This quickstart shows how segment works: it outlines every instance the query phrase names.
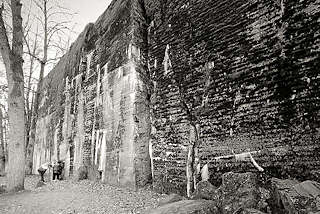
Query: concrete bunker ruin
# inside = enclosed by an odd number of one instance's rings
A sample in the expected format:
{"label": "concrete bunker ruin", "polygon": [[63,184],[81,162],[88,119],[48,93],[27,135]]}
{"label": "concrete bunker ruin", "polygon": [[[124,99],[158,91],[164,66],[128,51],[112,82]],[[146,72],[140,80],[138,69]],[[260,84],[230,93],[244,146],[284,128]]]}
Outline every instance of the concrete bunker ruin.
{"label": "concrete bunker ruin", "polygon": [[[319,169],[320,103],[319,92],[319,46],[320,42],[319,23],[319,1],[314,1],[220,0],[201,1],[177,0],[118,0],[113,2],[94,24],[88,24],[67,53],[45,79],[42,92],[34,153],[33,167],[34,173],[41,162],[60,159],[66,160],[66,177],[72,176],[81,167],[87,169],[89,177],[95,177],[99,171],[103,181],[124,186],[141,187],[150,182],[158,191],[171,191],[185,194],[188,181],[187,171],[194,173],[196,165],[202,167],[217,157],[259,151],[253,156],[266,173],[301,178],[311,176],[313,170]],[[255,171],[255,167],[242,161],[227,159],[209,165],[212,183],[225,171]]]}

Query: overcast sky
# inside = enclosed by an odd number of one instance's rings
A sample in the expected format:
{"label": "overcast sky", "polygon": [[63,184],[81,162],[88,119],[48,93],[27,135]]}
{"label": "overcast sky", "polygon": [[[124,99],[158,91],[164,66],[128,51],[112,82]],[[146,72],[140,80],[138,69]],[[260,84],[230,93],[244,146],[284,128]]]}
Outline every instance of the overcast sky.
{"label": "overcast sky", "polygon": [[[55,1],[61,3],[61,5],[69,9],[73,12],[76,13],[73,18],[72,22],[76,24],[74,30],[76,33],[72,35],[70,35],[71,39],[71,43],[76,39],[79,34],[83,31],[85,27],[88,23],[92,22],[94,23],[101,14],[105,11],[112,0],[57,0]],[[0,57],[0,85],[5,83],[6,82],[5,77],[5,72],[4,67],[2,63],[1,56]],[[25,0],[27,1],[22,1],[25,11],[27,7],[28,9],[28,4],[30,0]],[[0,0],[1,4],[2,0]]]}
{"label": "overcast sky", "polygon": [[95,22],[100,15],[106,10],[111,1],[112,0],[63,0],[63,1],[67,8],[69,8],[73,11],[77,13],[77,15],[75,15],[74,20],[77,24],[76,28],[75,30],[80,33],[89,22]]}

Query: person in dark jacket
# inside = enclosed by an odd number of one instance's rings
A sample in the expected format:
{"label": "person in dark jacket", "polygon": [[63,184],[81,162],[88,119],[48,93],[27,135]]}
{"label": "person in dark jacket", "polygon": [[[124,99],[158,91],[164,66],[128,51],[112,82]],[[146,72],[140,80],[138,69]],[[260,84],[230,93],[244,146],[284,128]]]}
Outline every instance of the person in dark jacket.
{"label": "person in dark jacket", "polygon": [[60,166],[59,176],[60,180],[63,180],[64,176],[64,165],[65,165],[64,161],[60,161],[58,162]]}
{"label": "person in dark jacket", "polygon": [[56,162],[53,166],[53,179],[54,181],[57,177],[58,180],[62,180],[62,171],[64,167],[64,165],[63,161],[60,161]]}
{"label": "person in dark jacket", "polygon": [[59,162],[55,162],[53,166],[53,179],[54,181],[57,177],[58,181],[61,173],[61,164],[60,166]]}

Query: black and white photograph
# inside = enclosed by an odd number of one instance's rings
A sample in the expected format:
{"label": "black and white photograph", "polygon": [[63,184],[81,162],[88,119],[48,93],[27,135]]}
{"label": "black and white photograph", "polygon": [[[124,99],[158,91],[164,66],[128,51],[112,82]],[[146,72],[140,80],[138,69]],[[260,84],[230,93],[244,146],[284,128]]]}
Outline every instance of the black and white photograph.
{"label": "black and white photograph", "polygon": [[320,0],[0,0],[0,214],[320,214]]}

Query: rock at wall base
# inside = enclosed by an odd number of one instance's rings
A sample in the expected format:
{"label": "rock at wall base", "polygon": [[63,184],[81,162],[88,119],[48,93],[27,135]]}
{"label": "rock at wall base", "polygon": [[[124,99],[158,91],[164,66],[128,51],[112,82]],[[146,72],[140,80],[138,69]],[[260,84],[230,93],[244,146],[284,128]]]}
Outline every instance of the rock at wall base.
{"label": "rock at wall base", "polygon": [[254,209],[269,213],[271,209],[270,208],[268,202],[271,194],[269,190],[262,188],[258,186],[258,180],[256,174],[250,172],[246,173],[236,173],[230,172],[224,174],[222,180],[222,184],[218,189],[208,181],[203,181],[198,183],[197,188],[193,195],[192,199],[203,199],[210,200],[215,202],[217,207],[221,208],[222,212],[227,214],[240,213],[247,209]]}
{"label": "rock at wall base", "polygon": [[267,213],[271,213],[271,208],[269,204],[269,202],[271,198],[271,191],[268,190],[264,188],[260,187],[259,186],[259,190],[260,198],[257,206],[259,210]]}
{"label": "rock at wall base", "polygon": [[222,178],[222,186],[219,188],[221,192],[221,196],[222,206],[223,207],[222,212],[226,214],[232,214],[242,209],[249,208],[258,208],[258,203],[260,198],[260,194],[259,189],[257,182],[257,176],[253,173],[250,172],[246,173],[236,173],[230,172],[224,174]]}
{"label": "rock at wall base", "polygon": [[320,184],[314,181],[306,181],[299,183],[293,180],[281,180],[273,177],[271,183],[272,187],[273,205],[274,212],[283,213],[293,214],[297,213],[302,214],[316,213],[320,212]]}
{"label": "rock at wall base", "polygon": [[184,200],[164,205],[159,207],[155,209],[146,211],[145,214],[217,214],[221,213],[217,207],[215,202],[214,201],[206,200]]}
{"label": "rock at wall base", "polygon": [[218,188],[211,184],[210,182],[206,181],[202,181],[197,184],[197,187],[194,193],[193,194],[192,199],[199,199],[212,200],[216,201],[219,200],[219,192]]}

